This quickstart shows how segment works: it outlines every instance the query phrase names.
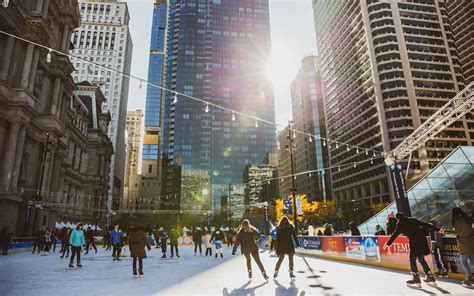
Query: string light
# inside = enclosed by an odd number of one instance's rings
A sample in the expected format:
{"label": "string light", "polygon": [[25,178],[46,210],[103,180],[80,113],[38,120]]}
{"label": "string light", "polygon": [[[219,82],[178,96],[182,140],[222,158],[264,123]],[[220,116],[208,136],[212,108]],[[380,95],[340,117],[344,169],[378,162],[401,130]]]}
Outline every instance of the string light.
{"label": "string light", "polygon": [[177,93],[175,93],[173,101],[173,104],[177,104],[178,100],[178,98]]}
{"label": "string light", "polygon": [[8,8],[9,2],[9,0],[3,0],[2,6],[5,8]]}
{"label": "string light", "polygon": [[371,159],[371,163],[373,166],[374,162],[373,159]]}
{"label": "string light", "polygon": [[326,141],[324,139],[323,144],[323,146],[326,146]]}
{"label": "string light", "polygon": [[365,155],[368,156],[368,150],[366,148]]}
{"label": "string light", "polygon": [[256,120],[255,124],[255,128],[258,128],[259,127],[258,120]]}
{"label": "string light", "polygon": [[311,136],[309,136],[309,142],[312,143],[313,141]]}
{"label": "string light", "polygon": [[349,151],[350,149],[348,145],[347,146],[346,150]]}
{"label": "string light", "polygon": [[206,104],[205,111],[205,113],[208,113],[209,111],[209,104]]}
{"label": "string light", "polygon": [[340,148],[339,147],[338,143],[336,143],[336,149]]}
{"label": "string light", "polygon": [[310,171],[309,173],[309,177],[313,176],[312,175]]}
{"label": "string light", "polygon": [[356,151],[357,155],[359,153],[359,149],[357,147]]}
{"label": "string light", "polygon": [[232,121],[235,121],[236,120],[235,113],[236,112],[232,112]]}
{"label": "string light", "polygon": [[50,48],[49,50],[46,57],[46,62],[49,63],[52,61],[52,57],[51,53],[52,51]]}
{"label": "string light", "polygon": [[341,171],[341,167],[338,167],[338,171],[340,172]]}
{"label": "string light", "polygon": [[356,168],[357,164],[355,163],[354,162],[353,167]]}
{"label": "string light", "polygon": [[297,138],[296,137],[296,132],[293,132],[293,139]]}

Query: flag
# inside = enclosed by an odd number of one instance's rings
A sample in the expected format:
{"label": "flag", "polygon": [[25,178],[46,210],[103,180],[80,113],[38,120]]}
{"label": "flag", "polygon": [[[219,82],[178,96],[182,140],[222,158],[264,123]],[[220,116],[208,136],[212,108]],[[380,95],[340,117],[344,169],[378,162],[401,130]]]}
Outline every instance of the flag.
{"label": "flag", "polygon": [[284,198],[283,205],[283,214],[291,214],[293,213],[292,206],[292,198],[290,197],[286,197],[288,198]]}
{"label": "flag", "polygon": [[299,196],[297,197],[296,197],[297,213],[300,217],[301,216],[303,215],[302,204],[302,198],[303,197]]}

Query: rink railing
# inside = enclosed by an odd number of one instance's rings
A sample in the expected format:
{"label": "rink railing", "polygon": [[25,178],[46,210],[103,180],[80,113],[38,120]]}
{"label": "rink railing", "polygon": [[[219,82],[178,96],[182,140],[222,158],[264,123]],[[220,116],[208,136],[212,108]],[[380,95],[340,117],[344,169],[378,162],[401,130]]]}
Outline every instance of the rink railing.
{"label": "rink railing", "polygon": [[[409,271],[409,242],[407,237],[403,236],[399,236],[389,248],[385,245],[391,236],[299,236],[300,248],[296,250],[298,254],[306,255],[349,262]],[[449,268],[450,276],[457,279],[465,279],[462,275],[463,270],[459,261],[459,257],[457,245],[455,237],[443,237],[444,246],[442,250],[442,255]],[[427,256],[426,259],[432,270],[436,270],[432,256]]]}

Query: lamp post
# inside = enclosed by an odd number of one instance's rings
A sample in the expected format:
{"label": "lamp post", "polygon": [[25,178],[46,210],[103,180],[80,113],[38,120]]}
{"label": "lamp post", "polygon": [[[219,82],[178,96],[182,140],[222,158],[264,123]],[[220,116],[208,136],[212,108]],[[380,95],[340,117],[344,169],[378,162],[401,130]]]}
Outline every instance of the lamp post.
{"label": "lamp post", "polygon": [[[50,140],[49,132],[47,132],[46,135],[46,143],[43,144],[42,159],[40,174],[39,181],[37,189],[36,196],[34,197],[34,201],[35,213],[33,222],[32,233],[33,234],[35,233],[36,223],[37,222],[38,210],[42,209],[41,201],[42,199],[41,194],[42,184],[44,179],[45,169],[47,158],[48,152],[50,151],[49,148]],[[27,206],[30,208],[31,203]],[[29,216],[28,219],[29,220]]]}
{"label": "lamp post", "polygon": [[291,190],[293,202],[293,215],[295,228],[298,232],[297,210],[296,201],[296,194],[297,192],[295,178],[294,174],[295,174],[293,151],[296,146],[292,143],[294,142],[294,138],[292,132],[292,120],[290,120],[288,124],[288,134],[287,138],[289,141],[289,147],[291,166],[292,189]]}

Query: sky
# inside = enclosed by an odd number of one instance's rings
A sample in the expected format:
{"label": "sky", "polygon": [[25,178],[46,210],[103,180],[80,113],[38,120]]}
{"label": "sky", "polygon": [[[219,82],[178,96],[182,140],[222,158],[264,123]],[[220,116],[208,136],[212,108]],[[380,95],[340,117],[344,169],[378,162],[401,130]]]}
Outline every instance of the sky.
{"label": "sky", "polygon": [[[274,85],[276,121],[281,124],[286,124],[291,117],[291,107],[290,84],[297,73],[303,57],[316,52],[316,43],[311,0],[269,0],[270,6],[270,17],[272,48],[272,60],[269,70]],[[154,0],[127,0],[130,16],[130,29],[133,42],[133,49],[131,74],[146,80],[148,69],[148,58],[150,39],[153,6]],[[145,109],[146,87],[140,88],[140,83],[132,78],[130,85],[128,103],[128,110]]]}

